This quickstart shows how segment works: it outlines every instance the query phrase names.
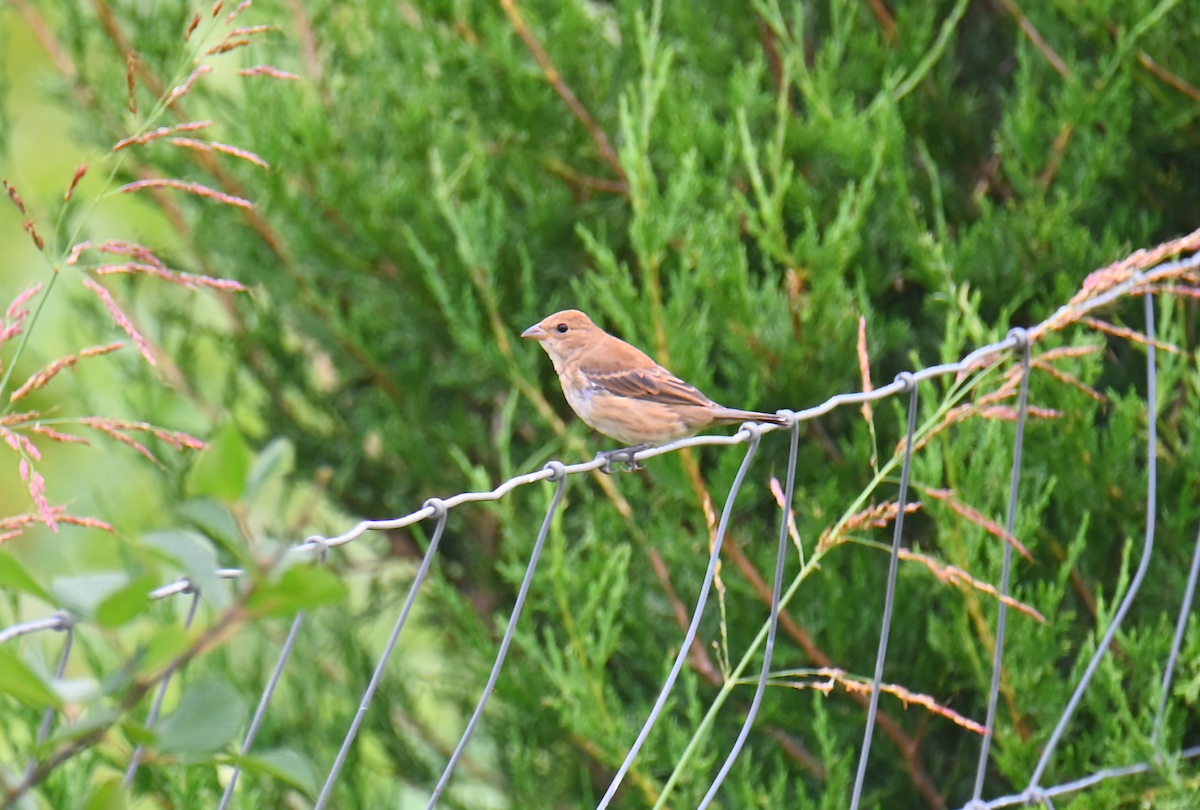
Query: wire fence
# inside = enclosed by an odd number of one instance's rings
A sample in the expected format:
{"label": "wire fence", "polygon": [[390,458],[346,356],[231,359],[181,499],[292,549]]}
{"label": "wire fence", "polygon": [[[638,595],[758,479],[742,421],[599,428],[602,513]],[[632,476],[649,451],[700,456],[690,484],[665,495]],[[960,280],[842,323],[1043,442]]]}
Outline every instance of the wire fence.
{"label": "wire fence", "polygon": [[[764,434],[789,428],[790,442],[769,619],[744,661],[762,644],[763,658],[754,695],[735,742],[697,809],[708,808],[739,754],[753,726],[768,683],[779,616],[793,592],[782,593],[801,424],[834,409],[908,394],[907,424],[879,644],[864,733],[850,807],[857,810],[861,803],[887,652],[917,423],[919,383],[948,375],[965,375],[1016,353],[1021,372],[1006,520],[1006,536],[1013,537],[1020,486],[1032,345],[1064,316],[1061,310],[1036,329],[1013,329],[1005,340],[979,348],[959,361],[900,374],[892,384],[868,392],[838,395],[817,406],[797,412],[779,411],[790,420],[791,428],[747,422],[733,436],[699,436],[636,452],[630,461],[641,461],[688,447],[706,445],[745,446],[744,457],[728,493],[711,546],[708,565],[690,621],[676,657],[650,713],[596,809],[608,807],[663,710],[695,639],[717,568],[733,508]],[[1162,280],[1200,268],[1200,252],[1181,260],[1157,264],[1132,274],[1100,293],[1068,303],[1073,319],[1128,295],[1144,295],[1146,325],[1148,429],[1145,539],[1139,565],[1114,616],[1043,749],[1028,785],[1021,792],[985,800],[982,796],[999,697],[1013,543],[1005,543],[988,707],[972,798],[961,810],[987,810],[1033,804],[1054,808],[1053,799],[1111,780],[1152,771],[1158,763],[1142,762],[1097,771],[1076,780],[1049,787],[1040,784],[1074,714],[1142,585],[1154,549],[1157,437],[1155,412],[1157,372],[1153,296]],[[368,532],[395,529],[435,519],[433,535],[385,646],[315,804],[316,810],[329,806],[331,794],[439,547],[449,511],[465,504],[498,500],[517,488],[546,480],[555,486],[489,676],[473,712],[428,801],[427,810],[437,806],[472,735],[480,723],[518,625],[551,523],[562,503],[568,477],[606,468],[605,456],[571,466],[552,460],[539,471],[513,477],[490,491],[462,493],[446,499],[432,499],[411,514],[388,520],[363,520],[341,536],[308,538],[293,551],[322,560],[329,549],[349,543]],[[1200,569],[1200,541],[1198,537],[1154,716],[1152,740],[1160,745],[1162,721]],[[240,747],[241,756],[249,753],[306,619],[306,612],[297,613]],[[12,626],[0,632],[0,645],[30,633],[63,631],[65,640],[56,672],[61,679],[72,653],[75,618],[62,611],[49,617]],[[199,599],[198,587],[185,578],[151,592],[153,600],[184,594],[192,597],[184,627],[191,626]],[[146,725],[154,726],[173,670],[162,676]],[[220,801],[219,810],[228,808],[242,770],[234,768]],[[39,744],[47,738],[54,719],[54,710],[46,710],[36,735]],[[36,761],[23,768],[24,782],[8,795],[18,795],[31,787]],[[143,748],[136,748],[124,777],[128,785],[138,770]],[[1200,758],[1200,745],[1178,751],[1179,759]],[[233,580],[244,572],[221,568],[217,576]]]}

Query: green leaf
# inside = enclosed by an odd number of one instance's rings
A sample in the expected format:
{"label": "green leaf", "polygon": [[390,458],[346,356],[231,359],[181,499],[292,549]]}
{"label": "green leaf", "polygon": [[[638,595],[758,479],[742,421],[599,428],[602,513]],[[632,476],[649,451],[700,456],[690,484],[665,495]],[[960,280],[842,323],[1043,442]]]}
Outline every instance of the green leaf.
{"label": "green leaf", "polygon": [[122,732],[130,743],[134,745],[153,746],[158,736],[151,729],[147,729],[145,726],[131,718],[127,718],[119,724]]}
{"label": "green leaf", "polygon": [[50,685],[63,703],[72,704],[80,704],[90,702],[103,694],[100,682],[93,678],[86,677],[66,679],[55,679]]}
{"label": "green leaf", "polygon": [[216,573],[218,566],[217,556],[210,540],[197,532],[178,529],[148,533],[143,539],[144,543],[165,553],[179,564],[188,578],[200,591],[202,598],[218,609],[225,607],[231,598],[228,583],[220,579]]}
{"label": "green leaf", "polygon": [[49,604],[57,605],[53,597],[36,582],[10,553],[0,550],[0,591],[16,591],[30,594]]}
{"label": "green leaf", "polygon": [[120,778],[114,776],[102,782],[96,786],[84,806],[84,810],[124,810],[127,806],[125,791]]}
{"label": "green leaf", "polygon": [[219,502],[208,498],[189,500],[179,507],[179,514],[194,524],[196,528],[218,543],[227,551],[245,564],[246,550],[246,543],[238,524],[230,510]]}
{"label": "green leaf", "polygon": [[57,577],[50,581],[50,590],[62,604],[77,614],[90,617],[94,616],[100,605],[113,594],[126,586],[129,581],[129,575],[122,571],[110,571],[75,576]]}
{"label": "green leaf", "polygon": [[58,729],[37,749],[42,753],[51,751],[63,744],[76,741],[98,730],[106,729],[117,721],[117,714],[113,708],[104,708],[91,711],[79,720]]}
{"label": "green leaf", "polygon": [[273,440],[261,451],[250,469],[245,494],[246,500],[253,500],[262,488],[270,479],[286,475],[293,469],[295,460],[295,451],[289,439],[281,437]]}
{"label": "green leaf", "polygon": [[95,618],[102,626],[110,628],[122,626],[142,613],[150,602],[150,592],[159,584],[156,578],[149,574],[134,580],[127,585],[111,593],[99,604],[95,611]]}
{"label": "green leaf", "polygon": [[189,476],[187,490],[193,497],[209,497],[232,501],[242,496],[246,483],[246,476],[250,463],[250,451],[234,421],[227,421],[210,441],[208,446],[196,459]]}
{"label": "green leaf", "polygon": [[6,647],[0,647],[0,691],[9,695],[23,703],[36,708],[57,707],[61,706],[61,701],[50,686],[22,661],[17,656],[12,650]]}
{"label": "green leaf", "polygon": [[170,626],[159,629],[142,650],[142,655],[138,667],[138,675],[143,676],[158,675],[162,669],[186,650],[189,644],[190,634],[182,628],[177,626]]}
{"label": "green leaf", "polygon": [[256,617],[281,616],[293,615],[298,611],[338,601],[346,597],[346,586],[336,575],[323,566],[301,564],[289,568],[277,581],[260,583],[245,605],[249,613]]}
{"label": "green leaf", "polygon": [[247,706],[241,695],[226,681],[213,679],[199,681],[190,685],[184,692],[176,709],[156,727],[157,741],[154,747],[161,752],[187,754],[208,753],[219,749],[233,739],[243,725],[247,712]]}
{"label": "green leaf", "polygon": [[316,793],[317,787],[315,772],[310,762],[292,748],[280,748],[261,752],[253,756],[241,757],[236,760],[246,772],[258,772],[285,782],[311,795]]}

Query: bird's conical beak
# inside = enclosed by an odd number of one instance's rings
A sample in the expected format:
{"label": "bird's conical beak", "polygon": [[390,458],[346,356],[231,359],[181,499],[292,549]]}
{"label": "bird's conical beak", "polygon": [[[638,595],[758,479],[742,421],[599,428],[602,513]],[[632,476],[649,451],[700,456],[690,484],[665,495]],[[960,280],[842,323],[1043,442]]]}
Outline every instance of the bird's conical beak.
{"label": "bird's conical beak", "polygon": [[521,333],[522,338],[537,340],[543,340],[549,335],[542,327],[540,324],[535,324]]}

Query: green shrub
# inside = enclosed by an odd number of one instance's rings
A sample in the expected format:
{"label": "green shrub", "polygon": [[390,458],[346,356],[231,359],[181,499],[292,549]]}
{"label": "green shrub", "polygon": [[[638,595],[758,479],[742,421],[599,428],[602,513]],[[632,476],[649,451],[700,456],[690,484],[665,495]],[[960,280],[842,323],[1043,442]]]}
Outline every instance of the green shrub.
{"label": "green shrub", "polygon": [[[255,202],[252,211],[170,191],[156,200],[178,232],[153,245],[173,268],[238,279],[253,288],[214,323],[192,324],[187,309],[154,298],[153,322],[185,373],[204,373],[203,340],[229,364],[213,388],[227,442],[294,447],[293,485],[351,515],[394,516],[418,509],[426,498],[491,486],[555,457],[574,463],[612,446],[572,417],[543,354],[516,336],[553,310],[578,307],[726,405],[764,410],[806,407],[862,385],[855,347],[861,317],[876,386],[900,371],[948,361],[1052,315],[1096,268],[1196,228],[1200,22],[1182,2],[1026,4],[1023,30],[1015,3],[807,3],[409,2],[257,2],[236,23],[279,26],[224,54],[164,118],[216,121],[208,136],[258,154],[271,168],[157,141],[133,147],[113,181],[181,177]],[[741,452],[712,447],[655,458],[640,475],[573,479],[489,712],[445,806],[582,807],[597,801],[639,729],[683,634],[675,618],[699,590],[710,529],[704,508],[720,509]],[[1033,554],[1015,567],[1014,596],[1047,619],[1010,613],[1004,692],[985,796],[1020,791],[1137,562],[1146,515],[1144,347],[1079,326],[1046,334],[1034,353],[1069,348],[1034,373],[1016,535]],[[439,562],[334,793],[336,807],[392,806],[427,796],[482,686],[550,493],[543,484],[452,513]],[[1160,299],[1160,337],[1185,351],[1160,353],[1159,545],[1147,584],[1047,774],[1046,785],[1151,757],[1150,724],[1197,520],[1185,494],[1197,484],[1192,310],[1185,296]],[[310,775],[287,783],[263,766],[246,777],[234,807],[302,805],[333,759],[406,588],[425,530],[415,527],[366,538],[330,558],[351,598],[314,612],[260,738],[263,749],[287,748]],[[768,479],[783,477],[786,440],[768,435],[735,509],[719,600],[701,625],[701,648],[620,793],[620,807],[695,806],[736,735],[753,686],[738,686],[702,735],[701,722],[768,613],[749,575],[770,579],[777,515]],[[128,134],[125,48],[137,51],[142,107],[194,68],[179,56],[191,11],[137,1],[32,5],[77,71],[58,85],[81,137],[102,153]],[[846,807],[865,714],[840,686],[827,696],[774,687],[719,799],[727,807]],[[958,505],[1002,522],[1012,448],[1011,414],[975,412],[930,436],[914,457],[914,495],[922,504],[906,525],[905,545],[996,584],[1003,545]],[[981,722],[986,708],[996,600],[970,586],[948,587],[919,563],[902,563],[886,679]],[[865,526],[838,538],[792,600],[775,661],[780,672],[831,665],[863,677],[874,667],[889,526]],[[878,403],[872,425],[848,408],[813,421],[802,440],[795,507],[806,555],[866,489],[864,507],[894,498],[895,476],[867,489],[904,432],[904,402]],[[947,720],[886,696],[867,779],[866,807],[960,806],[971,797],[979,737]],[[184,685],[224,678],[253,706],[283,632],[252,616],[246,628],[180,673]],[[222,758],[164,756],[143,766],[133,789],[179,806],[215,804]],[[225,540],[180,504],[191,494],[180,470],[171,518],[217,540],[221,564],[255,565],[267,524],[283,544],[302,540],[295,502]],[[51,806],[75,806],[105,771],[126,765],[132,722],[41,787]],[[1176,764],[1081,795],[1071,807],[1115,807],[1148,792],[1156,807],[1194,795],[1193,765]],[[1195,743],[1197,634],[1189,627],[1165,750]],[[938,420],[955,401],[950,380],[922,388],[920,421]],[[92,677],[119,672],[123,656],[98,634]],[[1002,386],[1007,364],[971,380],[973,402]],[[1139,305],[1123,300],[1100,317],[1143,329]],[[235,514],[253,498],[244,485],[210,492]],[[29,754],[29,739],[4,731],[9,763]],[[236,76],[262,62],[303,77]],[[154,280],[136,278],[117,288],[132,298]],[[686,747],[699,743],[664,793]]]}

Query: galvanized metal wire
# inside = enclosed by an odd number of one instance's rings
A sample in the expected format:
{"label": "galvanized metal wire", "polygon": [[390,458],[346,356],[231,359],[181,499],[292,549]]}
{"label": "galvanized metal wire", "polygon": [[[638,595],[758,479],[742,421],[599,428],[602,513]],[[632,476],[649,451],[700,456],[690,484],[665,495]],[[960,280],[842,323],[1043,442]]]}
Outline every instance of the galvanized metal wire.
{"label": "galvanized metal wire", "polygon": [[480,720],[493,691],[515,632],[522,609],[532,583],[533,575],[541,555],[553,518],[561,503],[565,491],[567,480],[566,468],[561,462],[553,461],[545,465],[551,474],[550,480],[556,482],[555,492],[548,507],[538,535],[508,623],[487,682],[475,709],[439,780],[427,805],[427,810],[435,807]]}
{"label": "galvanized metal wire", "polygon": [[1185,591],[1177,621],[1172,643],[1166,666],[1164,670],[1159,703],[1155,716],[1151,740],[1157,747],[1161,742],[1162,721],[1165,714],[1172,680],[1183,639],[1200,572],[1200,534],[1198,534]]}
{"label": "galvanized metal wire", "polygon": [[[984,734],[977,769],[973,798],[979,799],[983,791],[998,702],[1006,627],[1007,605],[1004,599],[1009,593],[1013,547],[1011,543],[1004,543],[996,632],[994,644],[992,672]],[[1031,344],[1025,329],[1017,329],[1009,333],[1020,341],[1022,353],[1022,374],[1020,386],[1012,463],[1005,529],[1008,536],[1015,536],[1015,526],[1021,471],[1021,460],[1028,407],[1028,385],[1031,368]]]}
{"label": "galvanized metal wire", "polygon": [[430,567],[446,525],[448,511],[440,501],[427,502],[427,507],[434,509],[439,518],[428,549],[402,608],[383,652],[364,693],[357,711],[313,810],[321,810],[329,800],[335,783],[363,720],[369,708],[376,690],[383,676],[388,662],[406,622],[421,584]]}
{"label": "galvanized metal wire", "polygon": [[[306,611],[301,610],[296,615],[277,659],[276,664],[261,696],[254,715],[240,748],[240,756],[246,756],[250,751],[266,713],[267,708],[293,650],[298,636],[305,619]],[[234,769],[223,793],[218,810],[226,810],[230,804],[242,770],[240,762]]]}
{"label": "galvanized metal wire", "polygon": [[[158,689],[145,724],[146,728],[151,728],[157,721],[170,681],[176,669],[172,666],[162,675]],[[144,749],[144,745],[138,744],[133,753],[123,781],[126,786],[131,784],[137,772]],[[184,624],[184,629],[189,629],[194,621],[199,604],[200,594],[198,587],[189,588],[192,598]]]}
{"label": "galvanized metal wire", "polygon": [[750,433],[749,444],[741,465],[735,477],[725,503],[717,530],[712,541],[709,561],[695,609],[676,658],[649,715],[630,750],[612,780],[596,810],[601,810],[608,806],[662,711],[691,648],[692,643],[695,638],[720,557],[721,550],[735,500],[759,445],[761,431],[758,425],[748,424],[741,429]]}
{"label": "galvanized metal wire", "polygon": [[[56,616],[60,621],[60,625],[54,629],[65,632],[65,638],[54,677],[61,680],[64,676],[73,646],[74,636],[74,618],[67,613],[63,612]],[[45,741],[49,734],[55,713],[54,708],[50,707],[44,710],[37,732],[36,741],[38,745]],[[36,759],[31,759],[27,766],[24,776],[27,780],[32,774],[37,766]]]}
{"label": "galvanized metal wire", "polygon": [[1147,437],[1147,511],[1145,537],[1141,561],[1119,607],[1043,750],[1027,790],[1034,791],[1039,790],[1041,780],[1069,723],[1091,680],[1108,650],[1140,588],[1148,568],[1153,549],[1156,518],[1157,480],[1157,419],[1156,414],[1157,382],[1153,296],[1144,295],[1147,344],[1147,400],[1149,413]]}
{"label": "galvanized metal wire", "polygon": [[[773,590],[762,667],[751,705],[738,736],[697,810],[709,807],[743,747],[755,721],[769,676],[780,606],[800,423],[844,405],[862,404],[909,392],[908,424],[879,648],[851,807],[858,808],[864,789],[870,745],[885,661],[915,433],[918,383],[937,377],[964,374],[993,363],[1007,353],[1019,350],[1022,371],[1006,519],[1007,534],[1015,533],[1032,345],[1038,335],[1015,329],[1002,341],[978,349],[959,361],[900,375],[894,383],[869,392],[838,395],[815,407],[793,413],[781,412],[790,418],[791,441]],[[490,491],[461,493],[445,500],[433,499],[411,514],[384,520],[364,520],[337,537],[311,537],[294,548],[300,553],[314,556],[353,541],[367,532],[400,528],[436,517],[437,526],[391,633],[315,805],[318,810],[329,804],[335,784],[436,553],[449,510],[465,504],[498,500],[517,488],[546,480],[556,484],[488,679],[474,711],[429,800],[428,809],[432,810],[450,784],[454,769],[479,724],[504,663],[552,521],[561,504],[568,476],[603,469],[608,460],[600,457],[573,466],[551,461],[541,470],[511,478]],[[1006,604],[999,603],[987,718],[972,798],[962,810],[988,810],[1039,803],[1053,808],[1053,799],[1109,780],[1149,772],[1156,764],[1148,762],[1098,770],[1081,778],[1045,788],[1040,784],[1080,702],[1142,584],[1154,547],[1156,491],[1156,376],[1152,295],[1145,295],[1147,350],[1148,447],[1147,522],[1141,562],[1119,606],[1047,743],[1025,790],[986,801],[982,799],[996,714],[1005,637]],[[781,427],[747,423],[733,436],[698,436],[632,454],[631,461],[642,461],[686,447],[747,445],[744,457],[729,491],[712,544],[709,562],[684,639],[652,709],[596,810],[606,809],[661,714],[697,634],[735,502],[762,437]],[[1160,749],[1162,721],[1167,708],[1171,682],[1200,571],[1200,535],[1197,542],[1154,717],[1152,741]],[[300,612],[294,620],[240,748],[242,756],[249,752],[306,617]],[[20,623],[0,631],[0,643],[49,629],[68,633],[56,672],[61,679],[71,653],[75,619],[61,612],[46,618]],[[199,594],[190,581],[183,577],[150,593],[155,600],[187,592],[193,597],[184,626],[194,620]],[[1080,307],[1088,312],[1126,295],[1145,277],[1143,272]],[[1007,597],[1011,584],[1011,545],[1005,544],[999,594]],[[172,671],[166,672],[145,724],[150,728],[156,722]],[[1200,265],[1200,254],[1152,268],[1156,272]],[[219,810],[229,807],[240,772],[236,767],[220,801]],[[49,733],[54,712],[48,710],[39,725],[37,741],[42,742]],[[124,777],[127,785],[138,769],[142,748],[136,748]],[[1176,753],[1183,760],[1200,757],[1199,745]],[[233,580],[243,574],[238,569],[221,569],[217,576]]]}
{"label": "galvanized metal wire", "polygon": [[851,802],[851,810],[857,810],[863,790],[882,681],[894,604],[900,550],[911,469],[913,446],[915,442],[917,412],[919,408],[918,388],[912,374],[904,373],[896,379],[907,386],[910,394],[907,417],[907,427],[899,492],[897,499],[897,510],[893,528],[893,539],[888,569],[882,625],[862,747]]}
{"label": "galvanized metal wire", "polygon": [[788,552],[788,531],[794,497],[795,478],[801,422],[793,420],[787,468],[786,491],[781,509],[780,528],[767,633],[758,683],[747,714],[735,743],[697,810],[705,810],[712,801],[745,744],[757,715],[768,683],[781,604],[783,576]]}

